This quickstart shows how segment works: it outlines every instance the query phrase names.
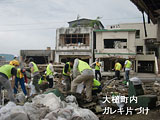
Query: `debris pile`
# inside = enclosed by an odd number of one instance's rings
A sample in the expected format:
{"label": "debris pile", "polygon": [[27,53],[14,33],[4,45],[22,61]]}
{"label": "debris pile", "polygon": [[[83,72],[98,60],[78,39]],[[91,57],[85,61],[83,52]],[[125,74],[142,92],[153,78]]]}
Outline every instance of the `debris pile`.
{"label": "debris pile", "polygon": [[124,85],[122,81],[118,80],[113,80],[105,82],[104,81],[104,86],[102,90],[104,90],[102,92],[108,96],[116,95],[120,95],[127,96],[128,94],[128,88],[125,84]]}
{"label": "debris pile", "polygon": [[155,81],[153,85],[153,89],[154,91],[157,95],[158,100],[157,105],[160,105],[160,82]]}
{"label": "debris pile", "polygon": [[47,93],[49,94],[43,94],[35,96],[32,100],[32,102],[27,102],[22,106],[14,104],[16,103],[10,102],[6,105],[0,109],[0,119],[3,120],[21,120],[19,119],[28,120],[69,120],[98,120],[98,118],[93,112],[88,109],[83,109],[79,107],[78,106],[76,99],[74,96],[68,96],[66,99],[66,103],[65,101],[61,101],[56,95],[52,93]]}

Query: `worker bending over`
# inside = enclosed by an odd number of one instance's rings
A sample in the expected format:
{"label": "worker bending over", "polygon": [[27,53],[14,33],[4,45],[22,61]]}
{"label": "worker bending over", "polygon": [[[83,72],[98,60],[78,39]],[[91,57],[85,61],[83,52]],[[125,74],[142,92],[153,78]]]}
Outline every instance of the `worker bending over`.
{"label": "worker bending over", "polygon": [[25,96],[27,96],[27,92],[25,86],[24,82],[25,84],[24,80],[25,82],[24,78],[25,74],[25,69],[18,68],[17,71],[17,73],[15,79],[14,93],[15,94],[17,94],[18,88],[18,81],[20,83],[22,90]]}
{"label": "worker bending over", "polygon": [[71,70],[73,67],[73,63],[74,59],[70,59],[69,62],[67,62],[63,68],[63,78],[66,84],[65,86],[65,90],[68,91],[71,89]]}
{"label": "worker bending over", "polygon": [[47,67],[46,70],[46,75],[47,77],[46,78],[49,83],[49,88],[52,88],[53,86],[53,78],[54,72],[53,65],[53,61],[51,59],[50,62]]}
{"label": "worker bending over", "polygon": [[75,61],[70,61],[74,64],[73,67],[73,76],[74,80],[72,81],[71,88],[71,92],[76,92],[77,86],[79,84],[83,82],[84,82],[84,84],[86,87],[86,97],[87,97],[86,101],[91,102],[92,100],[92,87],[94,75],[93,71],[89,65],[87,65],[89,64],[81,60],[77,59],[73,60]]}
{"label": "worker bending over", "polygon": [[1,91],[2,87],[6,89],[8,93],[8,96],[10,100],[11,101],[16,103],[16,99],[14,97],[13,90],[13,86],[11,86],[11,84],[9,80],[11,78],[12,78],[13,84],[14,86],[15,78],[15,77],[17,73],[16,67],[20,66],[19,65],[19,62],[14,60],[9,63],[11,64],[7,64],[0,67],[0,103],[2,102],[2,98]]}

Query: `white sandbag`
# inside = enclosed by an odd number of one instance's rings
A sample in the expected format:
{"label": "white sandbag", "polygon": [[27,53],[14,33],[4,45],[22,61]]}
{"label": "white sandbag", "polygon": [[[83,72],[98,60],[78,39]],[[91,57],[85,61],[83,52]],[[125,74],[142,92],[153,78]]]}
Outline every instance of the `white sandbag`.
{"label": "white sandbag", "polygon": [[49,108],[41,104],[26,103],[24,105],[24,110],[27,114],[28,115],[30,120],[40,120],[44,118],[50,111]]}
{"label": "white sandbag", "polygon": [[76,97],[72,95],[70,95],[66,97],[65,101],[68,103],[77,103]]}
{"label": "white sandbag", "polygon": [[74,112],[72,116],[72,119],[76,117],[77,119],[78,115],[81,119],[82,117],[82,120],[99,120],[99,119],[91,110],[87,109],[84,109],[80,108],[78,109],[74,109]]}
{"label": "white sandbag", "polygon": [[49,113],[48,113],[43,120],[57,120],[58,116],[59,115],[55,112],[53,111]]}
{"label": "white sandbag", "polygon": [[71,109],[61,109],[58,113],[59,120],[61,118],[66,118],[64,119],[70,120],[72,116],[73,112],[73,110]]}
{"label": "white sandbag", "polygon": [[7,114],[5,113],[11,110],[11,108],[12,108],[16,106],[17,105],[13,102],[8,102],[8,104],[7,104],[0,109],[0,116],[4,114]]}
{"label": "white sandbag", "polygon": [[77,86],[77,88],[76,93],[80,93],[81,94],[83,90],[84,86],[84,83],[83,82]]}
{"label": "white sandbag", "polygon": [[0,119],[3,120],[7,117],[8,117],[11,110],[11,109],[15,107],[17,105],[13,102],[9,102],[7,105],[3,106],[0,110]]}
{"label": "white sandbag", "polygon": [[78,107],[78,103],[75,96],[71,95],[70,95],[66,97],[65,101],[67,102],[66,107],[72,106],[73,107],[77,108]]}
{"label": "white sandbag", "polygon": [[6,116],[5,120],[23,120],[21,119],[25,120],[29,120],[27,113],[23,110],[23,106],[17,106],[13,108],[12,108],[10,112],[9,111],[7,118]]}
{"label": "white sandbag", "polygon": [[16,94],[16,98],[20,103],[24,103],[25,101],[25,94],[24,96],[23,92],[18,93]]}
{"label": "white sandbag", "polygon": [[28,88],[32,89],[30,91],[30,96],[35,95],[33,94],[37,94],[37,93],[35,89],[35,86],[34,86],[32,81],[31,81],[28,86]]}
{"label": "white sandbag", "polygon": [[47,94],[43,94],[35,96],[32,100],[34,104],[42,104],[48,106],[50,110],[54,111],[55,110],[61,107],[61,102],[60,98],[58,98],[55,94],[51,93]]}
{"label": "white sandbag", "polygon": [[9,102],[8,104],[0,109],[0,120],[23,120],[21,119],[25,120],[29,120],[29,119],[26,113],[23,109],[23,106],[16,106],[16,104],[12,102]]}
{"label": "white sandbag", "polygon": [[68,120],[68,119],[60,117],[58,117],[57,120]]}

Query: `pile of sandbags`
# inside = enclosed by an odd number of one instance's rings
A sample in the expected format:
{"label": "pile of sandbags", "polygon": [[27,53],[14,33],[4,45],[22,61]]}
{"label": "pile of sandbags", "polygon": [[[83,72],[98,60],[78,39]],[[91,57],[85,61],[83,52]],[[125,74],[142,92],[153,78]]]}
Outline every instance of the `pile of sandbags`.
{"label": "pile of sandbags", "polygon": [[72,120],[98,120],[98,117],[91,111],[87,109],[83,109],[79,107],[78,106],[76,99],[74,96],[69,96],[66,98],[66,102],[60,100],[55,94],[51,93],[47,94],[38,95],[33,98],[31,103],[28,102],[21,106],[14,104],[16,103],[10,102],[5,106],[0,109],[0,120]]}
{"label": "pile of sandbags", "polygon": [[19,106],[16,106],[16,104],[12,102],[9,102],[8,104],[0,109],[0,119],[3,120],[18,120],[22,119],[25,120],[29,120],[27,114],[24,110],[23,107]]}

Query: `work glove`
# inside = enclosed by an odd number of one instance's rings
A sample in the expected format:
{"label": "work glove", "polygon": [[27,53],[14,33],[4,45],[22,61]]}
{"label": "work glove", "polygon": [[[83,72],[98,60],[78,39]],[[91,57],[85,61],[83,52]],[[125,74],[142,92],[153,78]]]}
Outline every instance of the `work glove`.
{"label": "work glove", "polygon": [[31,78],[33,78],[33,74],[31,72]]}
{"label": "work glove", "polygon": [[28,87],[29,86],[28,83],[25,83],[25,86]]}

